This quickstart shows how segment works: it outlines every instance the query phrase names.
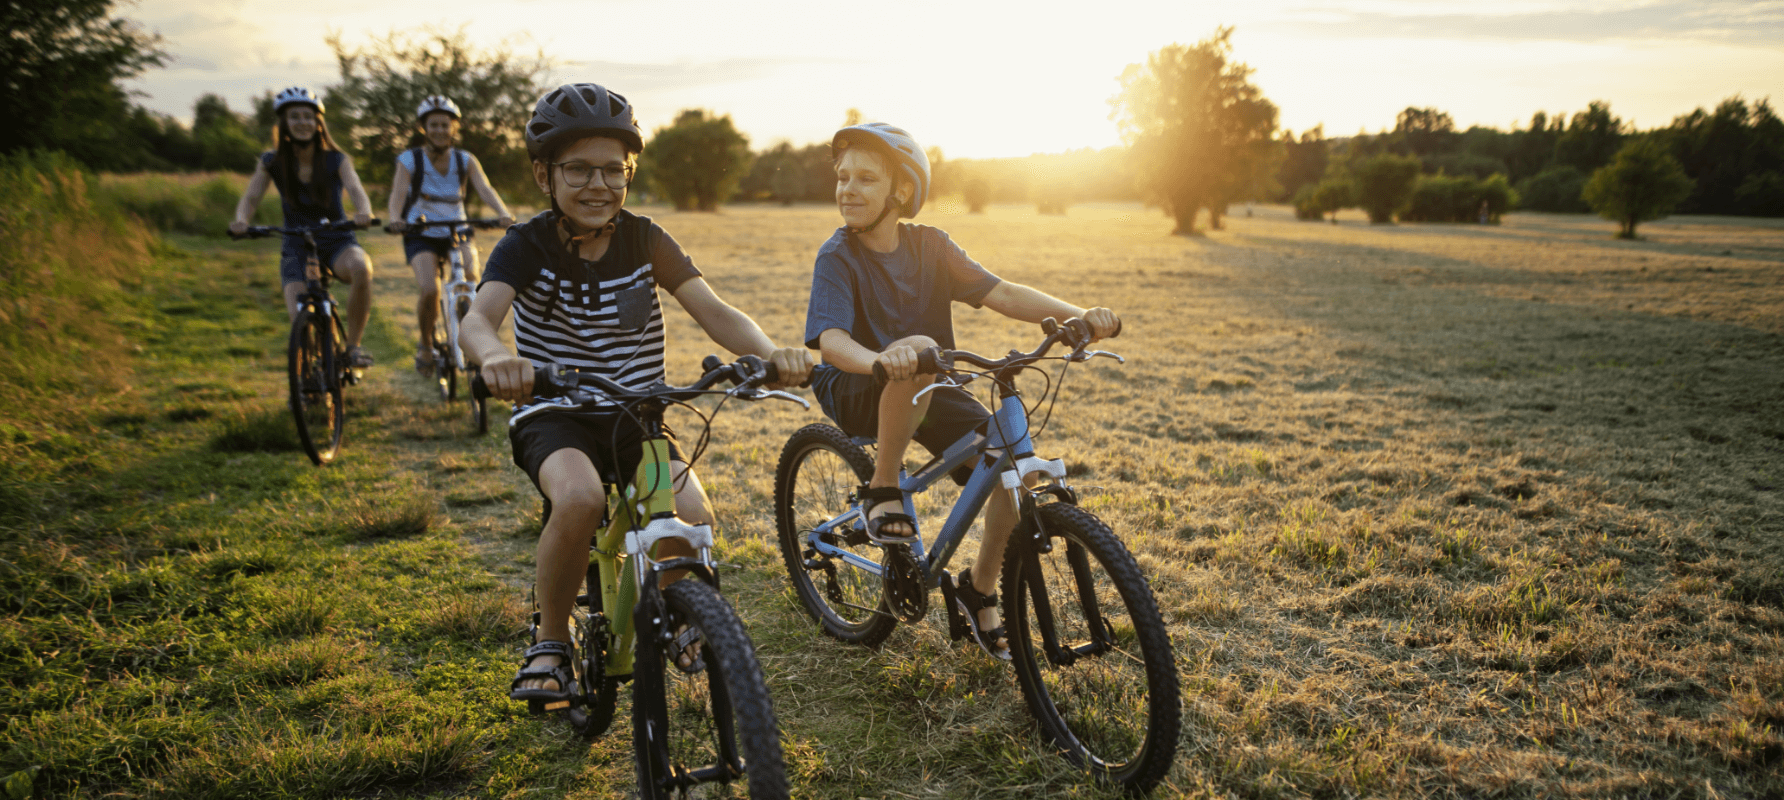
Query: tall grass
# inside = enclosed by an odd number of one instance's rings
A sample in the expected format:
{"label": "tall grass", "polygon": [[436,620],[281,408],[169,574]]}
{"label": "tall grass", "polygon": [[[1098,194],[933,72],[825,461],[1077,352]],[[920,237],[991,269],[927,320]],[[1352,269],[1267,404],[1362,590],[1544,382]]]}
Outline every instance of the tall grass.
{"label": "tall grass", "polygon": [[93,191],[93,179],[74,161],[62,153],[35,151],[0,155],[0,254],[0,383],[15,389],[78,388],[85,379],[114,380],[107,378],[127,346],[110,319],[124,285],[137,282],[155,244],[155,237],[102,193]]}
{"label": "tall grass", "polygon": [[[233,172],[181,174],[143,173],[126,175],[108,174],[99,177],[99,190],[121,208],[159,231],[223,238],[248,179]],[[257,224],[277,224],[281,218],[280,203],[277,191],[270,189],[262,198],[253,221]]]}

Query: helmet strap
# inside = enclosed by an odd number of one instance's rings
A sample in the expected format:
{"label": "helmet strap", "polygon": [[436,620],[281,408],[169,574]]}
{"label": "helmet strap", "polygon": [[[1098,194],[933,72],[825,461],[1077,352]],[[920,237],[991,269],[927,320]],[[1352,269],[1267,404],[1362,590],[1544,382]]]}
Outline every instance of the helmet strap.
{"label": "helmet strap", "polygon": [[864,226],[845,226],[845,230],[851,234],[859,234],[873,231],[889,215],[893,212],[896,199],[895,195],[889,195],[880,214],[876,217],[874,221]]}

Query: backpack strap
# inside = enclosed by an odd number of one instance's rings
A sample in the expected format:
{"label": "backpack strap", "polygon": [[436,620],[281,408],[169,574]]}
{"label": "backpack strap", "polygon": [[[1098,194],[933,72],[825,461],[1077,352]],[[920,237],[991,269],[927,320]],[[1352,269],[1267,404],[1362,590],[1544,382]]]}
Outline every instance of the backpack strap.
{"label": "backpack strap", "polygon": [[414,165],[412,169],[410,190],[406,198],[401,218],[406,221],[410,211],[420,198],[422,181],[423,176],[422,171],[426,165],[425,156],[422,147],[416,147],[409,151],[413,155]]}
{"label": "backpack strap", "polygon": [[468,197],[468,154],[462,149],[453,148],[453,152],[460,181],[459,201],[462,205]]}

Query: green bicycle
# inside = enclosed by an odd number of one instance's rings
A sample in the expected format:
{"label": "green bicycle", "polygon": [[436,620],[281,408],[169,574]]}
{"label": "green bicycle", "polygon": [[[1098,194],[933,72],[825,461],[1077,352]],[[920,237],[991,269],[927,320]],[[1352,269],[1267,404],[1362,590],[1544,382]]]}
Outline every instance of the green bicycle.
{"label": "green bicycle", "polygon": [[[643,458],[631,483],[609,487],[609,523],[595,538],[585,579],[585,593],[578,596],[571,614],[574,684],[571,699],[553,703],[529,701],[534,711],[560,713],[579,734],[592,739],[605,733],[612,723],[620,684],[629,680],[633,687],[633,739],[640,797],[684,796],[705,783],[734,793],[742,782],[751,798],[784,798],[788,795],[778,725],[753,643],[730,605],[722,598],[711,552],[713,537],[710,525],[690,525],[675,516],[669,445],[663,425],[664,410],[709,393],[747,400],[783,399],[807,405],[795,395],[759,388],[776,380],[774,366],[750,355],[728,365],[709,355],[703,364],[704,375],[690,387],[673,387],[660,382],[641,390],[627,388],[597,375],[578,373],[557,365],[535,369],[534,394],[543,397],[564,397],[586,407],[616,403],[639,420],[644,428]],[[686,540],[697,556],[655,560],[655,544],[668,537]],[[659,588],[661,574],[686,569],[690,577]],[[695,667],[679,666],[675,657],[699,648]],[[474,397],[490,396],[480,375],[471,382]],[[731,389],[712,389],[722,379],[732,381]],[[541,620],[534,610],[534,633]]]}

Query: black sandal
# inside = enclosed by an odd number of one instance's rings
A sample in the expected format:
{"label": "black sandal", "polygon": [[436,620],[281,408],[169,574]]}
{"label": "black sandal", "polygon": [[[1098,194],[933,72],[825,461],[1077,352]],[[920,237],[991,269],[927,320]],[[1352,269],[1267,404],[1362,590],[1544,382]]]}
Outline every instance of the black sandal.
{"label": "black sandal", "polygon": [[[546,640],[532,645],[523,653],[523,664],[511,683],[510,698],[514,700],[550,704],[567,702],[577,693],[573,667],[574,649],[568,642]],[[548,679],[557,681],[558,689],[532,688],[521,688],[520,683],[537,679]],[[559,664],[551,667],[533,666],[534,661],[542,655],[558,655],[561,659]]]}
{"label": "black sandal", "polygon": [[[908,544],[918,540],[916,524],[912,517],[902,511],[905,492],[898,487],[873,487],[862,485],[857,487],[856,496],[866,504],[862,512],[867,516],[866,532],[870,541],[880,544]],[[885,513],[877,517],[872,516],[872,510],[884,502],[898,501],[901,511]],[[907,526],[910,534],[883,534],[879,531],[887,525],[901,523]]]}
{"label": "black sandal", "polygon": [[985,608],[995,607],[1000,597],[995,592],[985,595],[979,594],[972,584],[970,568],[962,571],[956,579],[954,593],[957,605],[964,614],[978,644],[990,656],[1001,661],[1011,661],[1008,646],[998,647],[997,641],[1007,639],[1005,626],[1001,624],[995,628],[981,629],[978,612]]}

